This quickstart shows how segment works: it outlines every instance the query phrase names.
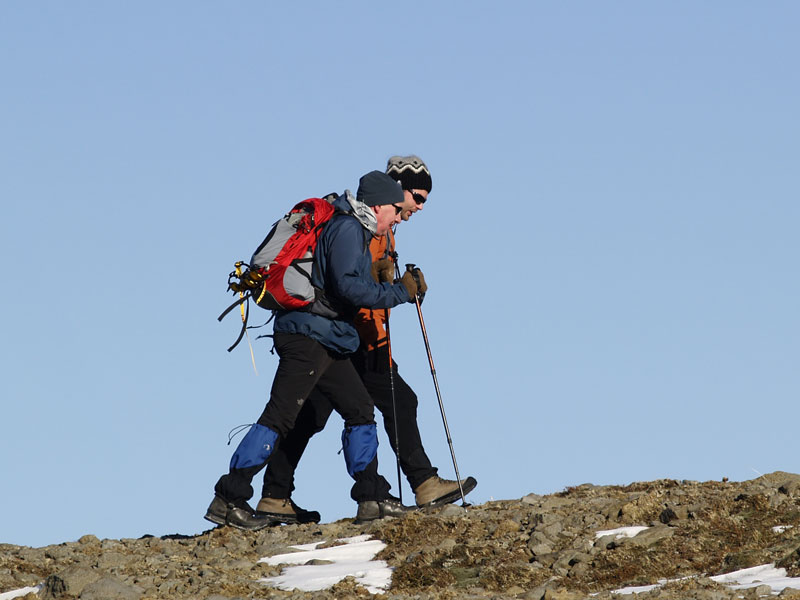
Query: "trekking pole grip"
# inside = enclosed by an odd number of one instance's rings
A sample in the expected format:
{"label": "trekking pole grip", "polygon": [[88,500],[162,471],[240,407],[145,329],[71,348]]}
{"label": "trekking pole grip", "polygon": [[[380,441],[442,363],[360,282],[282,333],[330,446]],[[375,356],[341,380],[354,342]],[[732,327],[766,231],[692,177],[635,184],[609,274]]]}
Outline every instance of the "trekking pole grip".
{"label": "trekking pole grip", "polygon": [[418,287],[418,291],[414,298],[415,302],[419,304],[424,300],[425,293],[419,291],[419,287],[421,287],[421,272],[414,263],[407,263],[406,266],[407,272],[411,273],[412,276]]}
{"label": "trekking pole grip", "polygon": [[414,263],[407,263],[406,268],[407,272],[410,272],[418,287],[420,284],[420,279],[418,271],[419,271]]}

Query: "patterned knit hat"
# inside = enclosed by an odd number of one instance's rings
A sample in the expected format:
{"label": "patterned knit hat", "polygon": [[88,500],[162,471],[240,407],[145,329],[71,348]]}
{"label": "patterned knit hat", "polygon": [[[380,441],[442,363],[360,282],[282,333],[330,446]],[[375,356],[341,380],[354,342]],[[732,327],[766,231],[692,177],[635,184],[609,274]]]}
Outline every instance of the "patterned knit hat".
{"label": "patterned knit hat", "polygon": [[386,174],[395,180],[400,182],[404,190],[410,190],[414,189],[423,190],[430,192],[432,188],[432,181],[430,171],[424,162],[416,155],[408,156],[393,156],[387,161]]}

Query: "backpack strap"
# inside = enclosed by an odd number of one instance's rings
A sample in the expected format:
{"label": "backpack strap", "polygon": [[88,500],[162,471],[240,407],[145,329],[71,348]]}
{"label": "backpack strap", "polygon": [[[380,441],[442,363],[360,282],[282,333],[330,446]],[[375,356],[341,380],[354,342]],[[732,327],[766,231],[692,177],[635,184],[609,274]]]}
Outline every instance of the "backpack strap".
{"label": "backpack strap", "polygon": [[251,293],[247,293],[239,298],[222,312],[218,317],[217,320],[220,321],[232,311],[235,308],[244,302],[250,297]]}
{"label": "backpack strap", "polygon": [[246,295],[242,297],[241,301],[236,303],[227,310],[229,310],[238,304],[245,302],[243,309],[242,316],[242,327],[238,336],[233,345],[228,348],[227,351],[230,352],[239,344],[246,333],[247,327],[247,322],[249,318],[249,302],[246,302],[250,295]]}

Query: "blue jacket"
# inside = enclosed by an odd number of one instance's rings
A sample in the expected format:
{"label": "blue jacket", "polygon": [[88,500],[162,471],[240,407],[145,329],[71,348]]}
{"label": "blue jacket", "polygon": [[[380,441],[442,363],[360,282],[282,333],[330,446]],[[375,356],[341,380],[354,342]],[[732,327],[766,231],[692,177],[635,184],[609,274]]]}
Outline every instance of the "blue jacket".
{"label": "blue jacket", "polygon": [[337,314],[331,317],[308,311],[277,311],[274,323],[274,333],[294,333],[308,336],[336,352],[346,354],[354,352],[359,347],[359,337],[353,323],[357,310],[362,307],[376,309],[393,307],[410,300],[407,290],[401,283],[376,283],[371,274],[372,258],[368,248],[373,233],[354,214],[346,196],[338,196],[333,205],[346,213],[334,216],[328,223],[318,242],[314,255],[313,284],[324,292],[327,303],[334,308]]}

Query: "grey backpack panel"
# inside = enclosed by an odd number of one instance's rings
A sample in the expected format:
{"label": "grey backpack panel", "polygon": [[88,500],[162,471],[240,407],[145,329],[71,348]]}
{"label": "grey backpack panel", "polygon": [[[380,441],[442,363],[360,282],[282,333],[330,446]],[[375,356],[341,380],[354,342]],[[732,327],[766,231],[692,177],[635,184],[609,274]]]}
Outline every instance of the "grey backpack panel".
{"label": "grey backpack panel", "polygon": [[251,268],[260,267],[268,267],[272,263],[287,241],[296,231],[295,227],[290,223],[286,217],[276,222],[268,235],[252,256],[250,263]]}
{"label": "grey backpack panel", "polygon": [[311,281],[311,274],[313,266],[313,258],[311,252],[307,252],[303,257],[292,262],[292,266],[285,271],[283,281],[284,288],[288,294],[296,298],[310,302],[314,300],[315,296],[315,291]]}

